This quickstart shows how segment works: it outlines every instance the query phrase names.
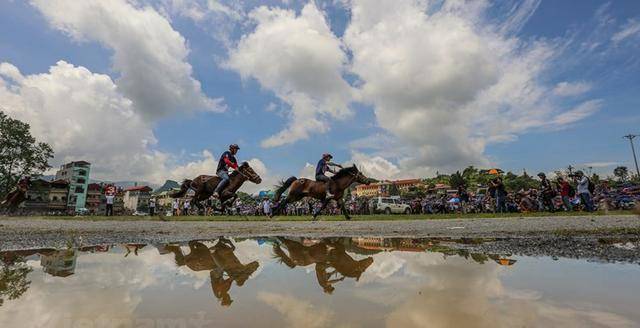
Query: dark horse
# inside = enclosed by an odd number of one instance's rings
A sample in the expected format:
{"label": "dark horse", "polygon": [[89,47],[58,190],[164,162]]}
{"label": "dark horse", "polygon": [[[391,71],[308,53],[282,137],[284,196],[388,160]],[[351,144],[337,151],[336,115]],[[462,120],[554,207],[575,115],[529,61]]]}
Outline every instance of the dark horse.
{"label": "dark horse", "polygon": [[[318,215],[327,205],[331,199],[326,198],[326,183],[303,178],[299,179],[295,177],[290,177],[279,186],[275,193],[275,201],[279,202],[274,212],[278,214],[285,208],[287,204],[298,201],[305,197],[312,197],[321,201],[321,208],[315,211],[312,218],[316,220]],[[351,219],[345,207],[343,196],[346,189],[354,183],[370,184],[371,180],[362,174],[354,164],[352,167],[343,168],[331,177],[335,185],[335,193],[332,199],[336,200],[343,214],[347,220]],[[281,195],[289,188],[289,192],[285,200],[281,200]]]}
{"label": "dark horse", "polygon": [[[193,189],[195,194],[190,201],[198,207],[199,213],[204,210],[200,202],[211,197],[220,180],[218,176],[201,175],[192,180],[187,179],[181,184],[181,190],[169,195],[174,198],[179,198],[184,196],[189,189]],[[230,176],[230,181],[227,187],[220,193],[221,210],[224,214],[227,204],[232,204],[237,197],[236,192],[242,185],[247,180],[260,185],[262,181],[261,177],[251,168],[247,162],[243,162]]]}
{"label": "dark horse", "polygon": [[6,197],[0,203],[0,209],[5,208],[7,209],[7,212],[12,213],[17,209],[20,204],[26,200],[27,196],[27,191],[31,183],[29,179],[27,178],[20,181],[17,185],[15,189],[8,193]]}

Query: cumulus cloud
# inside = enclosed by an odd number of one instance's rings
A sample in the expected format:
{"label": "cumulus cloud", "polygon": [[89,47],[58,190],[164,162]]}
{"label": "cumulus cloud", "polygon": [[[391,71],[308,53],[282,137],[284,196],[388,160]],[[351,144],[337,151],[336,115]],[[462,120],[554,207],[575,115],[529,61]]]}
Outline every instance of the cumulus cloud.
{"label": "cumulus cloud", "polygon": [[[91,178],[109,180],[141,180],[159,184],[166,179],[181,180],[203,174],[213,174],[217,165],[217,159],[211,151],[205,150],[198,156],[185,163],[177,156],[154,149],[157,142],[151,125],[136,110],[133,102],[119,93],[119,89],[108,75],[93,73],[86,68],[59,61],[45,73],[24,76],[17,67],[9,63],[0,63],[0,107],[10,116],[30,124],[33,135],[39,140],[49,143],[54,149],[55,157],[51,163],[54,167],[63,163],[76,160],[86,160],[92,163]],[[250,165],[268,182],[273,183],[275,177],[270,177],[266,166],[257,157],[249,160]],[[250,192],[258,186],[247,183],[246,189]]]}
{"label": "cumulus cloud", "polygon": [[137,7],[131,2],[124,0],[103,1],[97,0],[80,1],[66,0],[32,0],[31,2],[45,17],[53,27],[64,32],[77,41],[96,41],[113,51],[113,69],[119,73],[116,83],[121,93],[135,104],[135,109],[147,120],[186,110],[199,110],[220,111],[224,109],[221,99],[211,99],[202,93],[200,82],[192,77],[192,66],[186,61],[189,50],[182,35],[173,29],[168,20],[150,6]]}
{"label": "cumulus cloud", "polygon": [[347,60],[340,41],[331,31],[322,13],[312,2],[304,6],[299,16],[292,10],[262,7],[253,10],[248,16],[256,23],[255,31],[243,36],[235,48],[231,50],[225,66],[238,72],[244,79],[255,78],[263,88],[274,92],[276,96],[291,107],[288,125],[281,131],[263,141],[261,146],[268,147],[278,146],[309,138],[314,133],[323,133],[329,130],[328,117],[342,119],[351,116],[351,111],[348,106],[351,99],[352,88],[342,77],[344,66]]}
{"label": "cumulus cloud", "polygon": [[[501,31],[501,25],[494,25],[484,19],[488,4],[476,1],[472,7],[463,1],[449,1],[440,7],[417,1],[352,1],[352,17],[345,33],[344,42],[353,54],[352,70],[361,80],[361,99],[373,104],[378,125],[410,149],[397,162],[402,169],[431,174],[438,170],[450,170],[468,165],[486,165],[490,163],[483,153],[488,143],[509,141],[533,128],[553,124],[557,127],[573,122],[595,112],[584,108],[563,115],[561,108],[554,103],[551,89],[540,82],[542,75],[558,51],[553,44],[541,41],[526,42]],[[506,25],[520,25],[526,14],[517,11],[518,20]],[[533,10],[537,7],[535,1],[521,8]]]}
{"label": "cumulus cloud", "polygon": [[120,94],[117,87],[108,75],[93,73],[83,67],[77,67],[60,60],[46,73],[23,76],[16,67],[8,63],[3,63],[0,72],[0,106],[11,116],[29,123],[33,134],[37,139],[50,143],[55,152],[54,164],[60,164],[68,161],[84,159],[92,162],[97,176],[108,176],[126,173],[127,177],[144,176],[145,169],[152,164],[156,155],[149,149],[157,142],[152,129],[134,110],[132,101]]}

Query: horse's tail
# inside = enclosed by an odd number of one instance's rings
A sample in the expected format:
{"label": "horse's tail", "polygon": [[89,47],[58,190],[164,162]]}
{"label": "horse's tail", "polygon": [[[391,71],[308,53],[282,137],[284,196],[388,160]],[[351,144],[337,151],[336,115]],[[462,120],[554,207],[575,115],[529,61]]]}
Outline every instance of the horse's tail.
{"label": "horse's tail", "polygon": [[175,192],[170,194],[170,197],[175,198],[180,198],[184,196],[190,188],[192,181],[193,180],[185,179],[182,184],[179,191]]}
{"label": "horse's tail", "polygon": [[294,176],[292,176],[285,180],[281,181],[277,186],[276,184],[277,190],[276,188],[274,200],[276,202],[280,201],[281,195],[290,187],[292,183],[296,181],[298,179]]}

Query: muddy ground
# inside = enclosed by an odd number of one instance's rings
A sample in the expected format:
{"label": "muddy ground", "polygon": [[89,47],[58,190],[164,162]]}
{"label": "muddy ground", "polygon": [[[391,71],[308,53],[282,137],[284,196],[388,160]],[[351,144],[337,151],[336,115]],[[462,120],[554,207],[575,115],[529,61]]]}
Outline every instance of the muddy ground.
{"label": "muddy ground", "polygon": [[228,222],[125,221],[54,220],[21,218],[0,218],[0,250],[52,247],[65,247],[71,243],[89,245],[123,243],[137,243],[152,244],[187,241],[197,239],[213,239],[220,236],[235,237],[282,236],[331,237],[350,237],[361,236],[427,238],[489,238],[487,242],[458,245],[478,252],[587,259],[596,261],[640,263],[640,218],[632,215],[587,216],[565,217],[425,220],[361,221],[280,222],[276,221]]}

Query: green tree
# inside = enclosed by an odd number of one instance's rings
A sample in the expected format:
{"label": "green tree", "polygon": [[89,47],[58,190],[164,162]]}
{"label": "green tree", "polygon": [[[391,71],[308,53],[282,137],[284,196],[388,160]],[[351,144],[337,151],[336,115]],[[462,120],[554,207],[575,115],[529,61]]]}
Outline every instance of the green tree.
{"label": "green tree", "polygon": [[12,300],[18,298],[27,291],[31,282],[27,279],[27,275],[33,270],[27,264],[21,261],[17,261],[12,263],[5,263],[4,261],[0,263],[0,306],[2,306],[5,300]]}
{"label": "green tree", "polygon": [[623,166],[619,166],[615,168],[613,172],[616,177],[622,182],[626,181],[628,177],[628,171],[627,167]]}
{"label": "green tree", "polygon": [[449,179],[451,187],[455,189],[456,189],[460,186],[466,186],[466,182],[462,174],[458,171],[457,172],[451,175]]}
{"label": "green tree", "polygon": [[34,175],[39,175],[49,168],[48,160],[53,157],[53,150],[48,144],[41,142],[37,142],[30,132],[30,126],[23,122],[9,117],[0,110],[0,197],[2,197],[13,188],[21,176]]}

